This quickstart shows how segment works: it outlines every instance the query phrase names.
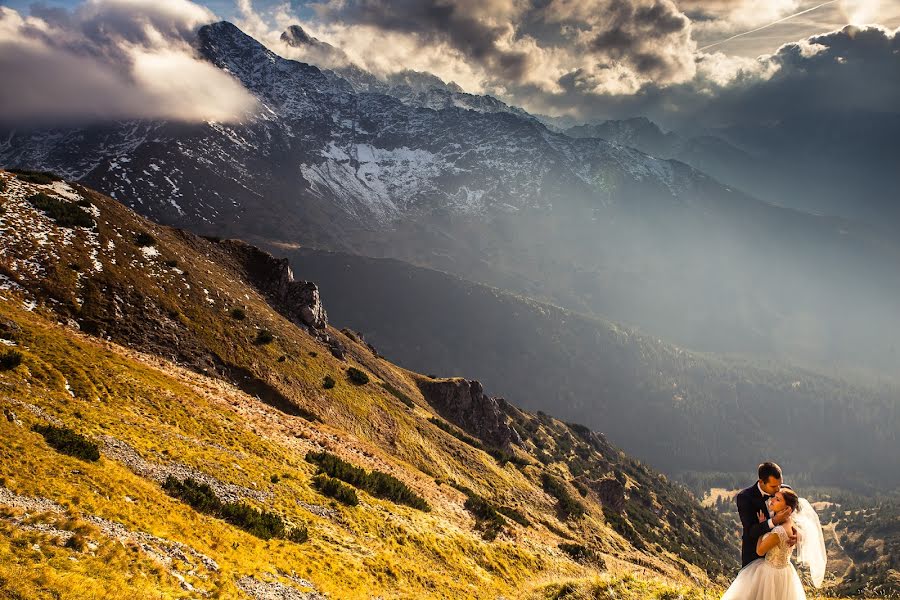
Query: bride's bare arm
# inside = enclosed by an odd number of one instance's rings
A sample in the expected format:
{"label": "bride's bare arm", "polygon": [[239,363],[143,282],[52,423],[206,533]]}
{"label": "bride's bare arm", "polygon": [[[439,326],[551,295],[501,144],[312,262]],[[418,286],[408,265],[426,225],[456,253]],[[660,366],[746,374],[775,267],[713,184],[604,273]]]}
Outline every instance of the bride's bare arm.
{"label": "bride's bare arm", "polygon": [[779,535],[773,531],[759,538],[756,549],[757,555],[761,557],[764,556],[779,543]]}

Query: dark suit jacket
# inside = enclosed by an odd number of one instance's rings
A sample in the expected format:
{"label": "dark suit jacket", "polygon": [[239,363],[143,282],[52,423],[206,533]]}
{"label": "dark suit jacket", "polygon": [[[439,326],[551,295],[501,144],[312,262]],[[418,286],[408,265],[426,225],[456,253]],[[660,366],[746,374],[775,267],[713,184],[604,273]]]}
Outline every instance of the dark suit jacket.
{"label": "dark suit jacket", "polygon": [[760,523],[757,515],[759,511],[763,511],[769,519],[770,515],[765,501],[756,483],[750,487],[743,490],[736,497],[737,508],[743,528],[742,541],[742,567],[746,566],[753,561],[759,558],[756,551],[758,539],[770,531],[768,522]]}

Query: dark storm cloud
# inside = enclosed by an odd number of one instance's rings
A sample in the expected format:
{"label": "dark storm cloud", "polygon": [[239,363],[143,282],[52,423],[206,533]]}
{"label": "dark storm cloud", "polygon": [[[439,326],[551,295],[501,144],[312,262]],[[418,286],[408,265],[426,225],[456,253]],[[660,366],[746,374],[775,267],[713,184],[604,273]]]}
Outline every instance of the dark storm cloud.
{"label": "dark storm cloud", "polygon": [[450,2],[439,0],[356,0],[349,2],[336,2],[317,5],[319,15],[330,20],[338,20],[348,25],[362,24],[369,25],[392,31],[413,34],[428,42],[444,42],[476,61],[480,62],[501,76],[516,80],[521,78],[528,66],[528,58],[526,54],[509,49],[503,49],[497,44],[503,37],[512,33],[511,24],[502,18],[505,12],[505,3],[488,1],[467,7],[465,2]]}
{"label": "dark storm cloud", "polygon": [[546,114],[571,113],[587,120],[622,118],[644,115],[672,128],[727,126],[740,123],[771,122],[800,116],[809,120],[821,119],[825,127],[830,114],[857,112],[900,113],[900,33],[875,26],[863,27],[848,26],[842,29],[785,45],[773,54],[735,66],[724,55],[696,55],[697,75],[689,81],[667,86],[648,84],[632,94],[596,94],[592,79],[604,75],[575,70],[559,78],[562,93],[548,94],[532,85],[515,86],[508,91],[516,100]]}
{"label": "dark storm cloud", "polygon": [[777,69],[771,77],[764,79],[749,78],[737,81],[719,90],[715,97],[706,103],[704,110],[706,117],[724,123],[752,120],[762,121],[840,112],[900,112],[900,30],[892,31],[881,28],[847,26],[841,30],[811,37],[801,42],[784,45],[773,55],[762,60]]}
{"label": "dark storm cloud", "polygon": [[618,69],[630,71],[631,81],[616,84],[635,86],[636,81],[651,77],[663,82],[679,81],[692,76],[694,45],[690,38],[690,22],[670,0],[534,0],[523,2],[507,0],[335,0],[316,5],[317,13],[323,21],[345,25],[364,25],[415,36],[426,44],[445,44],[485,71],[486,87],[502,88],[526,82],[549,90],[568,71],[581,70],[587,73],[615,64]]}

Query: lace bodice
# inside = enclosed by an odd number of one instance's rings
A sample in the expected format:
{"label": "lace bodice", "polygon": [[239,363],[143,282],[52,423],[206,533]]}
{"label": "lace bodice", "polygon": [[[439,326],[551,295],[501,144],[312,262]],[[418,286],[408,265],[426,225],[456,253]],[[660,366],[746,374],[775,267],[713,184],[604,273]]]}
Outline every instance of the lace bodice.
{"label": "lace bodice", "polygon": [[771,565],[778,568],[784,568],[788,566],[793,551],[793,547],[787,545],[788,535],[783,526],[776,526],[770,534],[777,535],[779,539],[779,543],[770,550],[765,556],[765,560]]}

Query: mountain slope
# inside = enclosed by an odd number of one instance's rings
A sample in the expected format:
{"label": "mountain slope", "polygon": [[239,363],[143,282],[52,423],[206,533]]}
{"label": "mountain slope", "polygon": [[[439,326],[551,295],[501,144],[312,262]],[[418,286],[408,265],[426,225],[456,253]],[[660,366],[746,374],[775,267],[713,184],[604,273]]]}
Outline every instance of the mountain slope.
{"label": "mountain slope", "polygon": [[[41,175],[0,172],[2,205],[0,213],[0,332],[2,339],[0,461],[0,590],[23,597],[183,596],[344,598],[397,597],[529,597],[570,580],[614,584],[624,597],[691,592],[691,577],[703,581],[733,569],[735,550],[723,526],[682,489],[623,454],[589,429],[523,411],[484,394],[476,381],[428,378],[387,363],[354,335],[331,328],[314,284],[294,280],[286,263],[241,242],[206,239],[151,223],[99,193]],[[355,485],[356,506],[327,499],[326,492],[349,502],[348,490],[315,475],[323,470]],[[331,453],[367,472],[360,475],[319,453]],[[99,460],[90,460],[90,443],[98,444]],[[474,410],[483,417],[473,422],[465,417]],[[248,507],[272,513],[256,517]]]}
{"label": "mountain slope", "polygon": [[[358,331],[382,353],[410,369],[447,375],[472,374],[498,393],[514,398],[528,409],[546,411],[602,431],[625,450],[676,476],[689,471],[742,473],[741,482],[759,461],[781,457],[791,481],[888,491],[900,484],[897,388],[863,386],[788,365],[696,353],[614,323],[593,319],[553,306],[396,261],[311,250],[274,248],[320,285],[330,301],[331,319]],[[359,288],[367,290],[363,297],[352,292]]]}

